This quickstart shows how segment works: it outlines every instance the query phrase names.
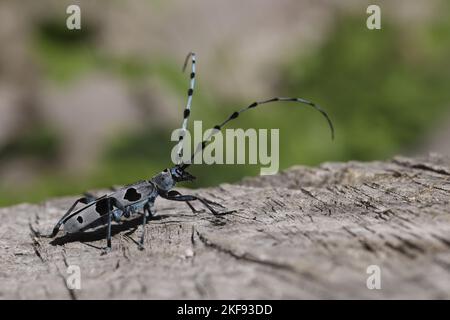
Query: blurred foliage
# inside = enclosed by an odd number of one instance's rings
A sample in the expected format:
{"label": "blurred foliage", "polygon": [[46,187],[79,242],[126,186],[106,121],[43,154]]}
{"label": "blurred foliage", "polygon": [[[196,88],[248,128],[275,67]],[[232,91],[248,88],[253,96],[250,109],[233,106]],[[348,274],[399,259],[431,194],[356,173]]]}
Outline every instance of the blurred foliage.
{"label": "blurred foliage", "polygon": [[57,132],[49,127],[43,126],[35,126],[17,135],[11,140],[0,147],[0,163],[14,157],[35,157],[48,162],[52,161],[57,155],[60,144],[60,140]]}
{"label": "blurred foliage", "polygon": [[126,81],[134,82],[144,80],[150,75],[155,74],[169,85],[178,84],[178,89],[187,85],[180,75],[180,67],[164,57],[153,57],[147,60],[137,56],[123,58],[115,57],[96,46],[96,37],[97,31],[95,26],[85,22],[82,29],[76,32],[68,31],[65,25],[65,17],[59,19],[51,20],[41,24],[34,36],[35,54],[47,77],[59,84],[70,84],[80,77],[93,70],[108,72]]}
{"label": "blurred foliage", "polygon": [[[336,129],[336,140],[332,143],[327,125],[321,115],[310,108],[292,103],[261,106],[231,123],[229,128],[280,128],[280,170],[295,164],[313,165],[325,161],[367,160],[384,158],[396,153],[414,149],[423,137],[447,111],[450,95],[450,62],[450,16],[444,16],[426,28],[418,30],[404,29],[384,19],[382,31],[368,30],[360,17],[341,16],[321,47],[307,55],[294,53],[288,61],[283,61],[273,81],[273,95],[302,97],[316,102],[329,112]],[[171,127],[166,130],[154,130],[150,128],[118,135],[105,149],[105,153],[94,172],[90,172],[87,177],[44,171],[43,178],[29,186],[25,192],[0,187],[0,205],[23,201],[36,201],[52,196],[79,193],[89,189],[104,188],[110,185],[129,183],[149,177],[170,165],[170,152],[175,143],[170,141]],[[37,56],[45,67],[49,78],[60,83],[68,83],[89,70],[100,69],[132,83],[141,81],[152,75],[157,76],[175,95],[184,98],[187,84],[186,75],[181,74],[179,65],[162,57],[117,59],[93,47],[95,27],[72,41],[58,31],[60,23],[50,23],[42,26],[35,39]],[[221,100],[199,75],[191,120],[204,120],[204,130],[222,121],[232,112],[253,101]],[[194,165],[190,170],[199,180],[186,186],[193,187],[214,185],[223,182],[233,182],[243,177],[259,173],[260,165]],[[9,147],[15,150],[39,150],[53,155],[53,146],[57,144],[50,135],[46,138],[44,129],[42,137],[26,138]],[[0,154],[0,158],[5,156],[4,149]],[[221,108],[210,108],[218,104]],[[180,123],[182,118],[180,105]]]}
{"label": "blurred foliage", "polygon": [[413,29],[411,33],[385,22],[381,31],[371,31],[361,26],[361,20],[354,18],[341,19],[329,39],[319,51],[312,54],[307,60],[299,59],[295,62],[286,66],[278,87],[291,92],[300,87],[313,101],[319,101],[329,109],[338,129],[338,152],[330,151],[329,157],[343,159],[367,160],[385,157],[397,152],[413,149],[427,130],[431,129],[447,110],[450,99],[450,66],[448,58],[450,51],[450,31],[449,18],[438,22],[427,32],[418,35]]}
{"label": "blurred foliage", "polygon": [[44,74],[59,83],[64,83],[71,80],[84,73],[97,67],[96,59],[97,55],[92,46],[95,39],[95,27],[86,23],[81,30],[74,32],[69,31],[66,26],[65,17],[61,17],[44,21],[36,27],[33,42],[34,40],[36,58],[41,62],[41,65],[44,69]]}
{"label": "blurred foliage", "polygon": [[[326,123],[320,114],[309,108],[300,105],[279,103],[271,106],[261,106],[259,110],[253,110],[230,124],[229,128],[280,128],[280,170],[299,163],[313,165],[324,161],[343,160],[367,160],[383,158],[414,148],[426,131],[432,129],[436,122],[447,110],[450,93],[449,87],[450,75],[444,67],[449,65],[446,53],[450,52],[448,20],[439,21],[427,32],[409,37],[397,26],[384,23],[382,31],[368,30],[359,18],[345,16],[340,19],[326,41],[308,57],[294,57],[282,65],[277,79],[273,85],[273,94],[288,96],[300,96],[321,104],[330,114],[336,126],[336,141],[332,142]],[[168,143],[171,132],[153,132],[150,130],[121,138],[121,143],[113,146],[104,163],[110,163],[111,168],[135,168],[135,179],[142,177],[142,172],[148,172],[149,163],[154,164],[155,172],[169,165],[169,157],[173,143]],[[252,101],[219,101],[213,96],[204,95],[210,90],[202,90],[201,76],[196,92],[191,120],[204,119],[204,129],[222,121],[233,111],[242,107]],[[258,175],[260,165],[224,165],[220,166],[196,165],[190,169],[199,179],[189,186],[206,186],[235,181],[247,175]],[[184,94],[186,83],[176,70],[168,82],[174,90],[174,94]],[[221,105],[221,109],[213,109],[209,106],[214,103]]]}

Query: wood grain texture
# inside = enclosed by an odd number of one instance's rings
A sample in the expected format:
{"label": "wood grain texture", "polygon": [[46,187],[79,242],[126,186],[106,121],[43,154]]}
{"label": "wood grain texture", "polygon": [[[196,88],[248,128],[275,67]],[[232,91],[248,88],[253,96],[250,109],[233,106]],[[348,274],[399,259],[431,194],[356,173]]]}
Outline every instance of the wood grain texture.
{"label": "wood grain texture", "polygon": [[[55,222],[73,202],[74,198],[54,199],[38,205],[23,204],[12,207],[0,209],[0,298],[75,299],[155,298],[226,299],[368,298],[450,298],[450,160],[437,155],[421,158],[398,157],[384,162],[369,162],[327,163],[315,168],[297,166],[273,176],[248,178],[237,184],[197,190],[193,192],[238,210],[235,214],[217,218],[207,213],[193,215],[185,204],[157,199],[156,206],[159,217],[148,222],[146,249],[139,252],[136,242],[140,234],[139,220],[113,226],[113,252],[102,256],[100,248],[105,246],[104,231],[69,237],[61,233],[54,239],[36,238],[31,230],[49,231]],[[81,267],[81,290],[68,290],[65,281],[68,264]],[[369,290],[366,286],[368,265],[378,265],[381,269],[381,290]]]}

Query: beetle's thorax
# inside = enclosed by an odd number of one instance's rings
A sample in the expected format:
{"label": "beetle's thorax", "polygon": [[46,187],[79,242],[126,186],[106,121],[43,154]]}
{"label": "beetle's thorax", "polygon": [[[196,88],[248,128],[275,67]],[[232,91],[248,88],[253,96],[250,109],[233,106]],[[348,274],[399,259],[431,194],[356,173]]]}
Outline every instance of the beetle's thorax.
{"label": "beetle's thorax", "polygon": [[154,183],[158,188],[159,189],[163,191],[168,191],[172,189],[174,187],[176,183],[172,176],[170,172],[166,170],[152,177],[150,181]]}

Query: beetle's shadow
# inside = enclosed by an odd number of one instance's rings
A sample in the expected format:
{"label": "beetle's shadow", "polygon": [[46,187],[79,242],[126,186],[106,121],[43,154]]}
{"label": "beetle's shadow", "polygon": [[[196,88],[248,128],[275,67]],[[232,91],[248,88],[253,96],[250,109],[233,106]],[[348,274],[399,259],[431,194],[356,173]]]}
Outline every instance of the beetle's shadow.
{"label": "beetle's shadow", "polygon": [[[89,242],[97,241],[106,239],[107,229],[106,224],[102,224],[95,229],[82,231],[75,233],[67,233],[50,241],[49,244],[56,246],[62,245],[73,242],[79,242],[93,246]],[[128,237],[135,232],[142,223],[142,216],[138,216],[138,217],[122,221],[120,223],[111,225],[111,236],[113,236],[124,231],[129,231],[124,234]],[[164,220],[175,217],[173,214],[164,214],[158,213],[158,216],[148,217],[147,219],[147,223],[151,221],[160,221],[164,222]],[[216,226],[222,226],[227,223],[222,219],[222,215],[205,218],[202,218],[209,221]],[[196,215],[178,214],[175,216],[180,217],[185,216],[191,218]],[[158,211],[170,210],[174,208],[166,208],[165,209],[161,209]],[[234,210],[224,213],[223,215],[235,212]],[[171,220],[165,222],[183,222],[178,220],[177,221]],[[37,232],[32,229],[33,233],[38,234]]]}
{"label": "beetle's shadow", "polygon": [[[50,244],[55,246],[73,242],[83,242],[81,243],[103,240],[106,238],[106,226],[101,226],[94,230],[90,231],[86,231],[74,233],[66,234],[60,237],[56,238],[49,242]],[[111,229],[111,237],[121,232],[128,230],[127,235],[134,233],[142,223],[142,217],[138,217],[133,219],[123,221],[118,224],[112,224]],[[154,217],[148,218],[147,222],[153,221],[163,220],[172,216],[168,215],[159,215]]]}

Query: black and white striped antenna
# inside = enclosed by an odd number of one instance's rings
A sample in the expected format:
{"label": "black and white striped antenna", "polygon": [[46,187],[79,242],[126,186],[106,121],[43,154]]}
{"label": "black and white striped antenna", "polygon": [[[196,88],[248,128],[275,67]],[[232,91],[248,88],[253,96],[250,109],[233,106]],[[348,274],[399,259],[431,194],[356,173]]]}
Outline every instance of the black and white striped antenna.
{"label": "black and white striped antenna", "polygon": [[233,112],[224,122],[213,127],[213,129],[208,137],[200,143],[198,144],[196,149],[188,163],[182,162],[177,165],[184,170],[192,164],[195,156],[197,154],[203,150],[213,136],[218,132],[229,122],[237,118],[242,113],[246,111],[254,108],[260,105],[281,101],[288,102],[297,102],[311,107],[320,112],[326,119],[330,129],[331,133],[331,138],[334,139],[334,128],[332,123],[327,113],[319,106],[313,102],[302,98],[280,97],[276,97],[258,102],[254,102],[246,107],[238,111]]}
{"label": "black and white striped antenna", "polygon": [[178,149],[177,151],[178,159],[177,161],[180,165],[183,154],[183,140],[185,136],[186,132],[191,109],[193,94],[195,85],[196,65],[196,56],[194,52],[189,52],[185,59],[182,70],[184,72],[186,68],[190,57],[191,59],[191,64],[190,83],[188,91],[188,97],[185,109],[184,108],[182,126],[180,132],[178,144]]}

